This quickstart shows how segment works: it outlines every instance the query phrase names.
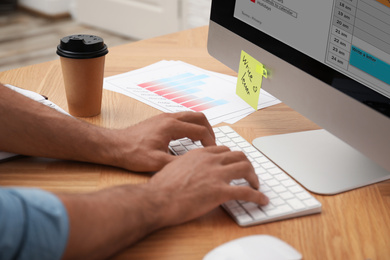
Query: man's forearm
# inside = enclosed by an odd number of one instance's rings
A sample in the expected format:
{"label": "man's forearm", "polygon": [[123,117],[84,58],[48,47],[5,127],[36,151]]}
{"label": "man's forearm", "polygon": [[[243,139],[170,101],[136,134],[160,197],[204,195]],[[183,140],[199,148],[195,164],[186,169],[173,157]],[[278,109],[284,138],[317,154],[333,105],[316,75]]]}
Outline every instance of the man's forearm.
{"label": "man's forearm", "polygon": [[111,188],[90,194],[80,195],[58,195],[63,202],[67,209],[70,225],[70,230],[68,244],[63,259],[105,259],[112,255],[129,246],[148,234],[159,228],[163,225],[162,216],[159,214],[164,211],[162,208],[164,203],[160,202],[165,198],[157,198],[154,193],[147,184],[142,185],[128,185]]}
{"label": "man's forearm", "polygon": [[47,157],[76,160],[94,162],[101,162],[103,159],[109,161],[103,142],[107,141],[106,134],[108,134],[106,130],[86,123],[62,114],[48,107],[23,96],[3,86],[0,86],[0,150],[26,155]]}
{"label": "man's forearm", "polygon": [[20,154],[90,162],[114,166],[135,171],[147,172],[160,170],[168,163],[176,159],[176,157],[168,153],[168,145],[171,140],[186,137],[196,140],[200,140],[205,147],[215,145],[215,137],[213,131],[204,114],[192,112],[164,113],[124,129],[108,129],[96,126],[65,115],[12,91],[0,84],[0,150]]}

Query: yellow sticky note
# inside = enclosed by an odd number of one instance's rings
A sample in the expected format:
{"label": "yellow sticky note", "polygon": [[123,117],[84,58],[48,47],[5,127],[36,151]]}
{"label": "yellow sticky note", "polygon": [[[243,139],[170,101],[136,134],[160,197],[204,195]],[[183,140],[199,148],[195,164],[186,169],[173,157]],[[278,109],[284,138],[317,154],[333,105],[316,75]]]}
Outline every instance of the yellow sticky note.
{"label": "yellow sticky note", "polygon": [[257,110],[258,103],[263,76],[267,78],[268,74],[266,68],[258,61],[244,51],[242,51],[241,55],[238,76],[237,80],[236,93],[239,96],[251,106],[256,110]]}

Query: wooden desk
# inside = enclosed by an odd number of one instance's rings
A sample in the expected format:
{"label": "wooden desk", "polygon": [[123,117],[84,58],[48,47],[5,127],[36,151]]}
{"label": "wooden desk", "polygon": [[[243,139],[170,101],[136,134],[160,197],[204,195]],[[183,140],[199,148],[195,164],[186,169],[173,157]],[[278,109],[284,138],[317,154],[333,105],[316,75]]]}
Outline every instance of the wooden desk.
{"label": "wooden desk", "polygon": [[[269,234],[280,238],[290,244],[302,253],[305,259],[390,259],[390,182],[388,181],[333,196],[315,196],[323,205],[323,213],[314,215],[246,228],[241,228],[219,207],[201,218],[179,226],[164,229],[152,234],[138,243],[117,255],[114,259],[187,259],[201,259],[209,251],[220,244],[239,237],[254,234]],[[149,175],[135,174],[112,167],[82,163],[39,158],[24,158],[0,164],[0,186],[34,186],[56,192],[87,192],[118,184],[147,182]],[[112,48],[107,56],[105,77],[137,69],[164,59],[181,60],[206,69],[233,75],[235,73],[208,55],[206,48],[207,27],[205,27]],[[261,136],[315,129],[319,127],[284,105],[280,104],[257,112],[233,125],[234,129],[249,141]],[[0,73],[0,82],[12,84],[44,94],[61,107],[67,108],[59,60]],[[121,128],[131,125],[161,112],[140,102],[116,93],[104,91],[102,115],[87,120],[91,123],[114,128]]]}

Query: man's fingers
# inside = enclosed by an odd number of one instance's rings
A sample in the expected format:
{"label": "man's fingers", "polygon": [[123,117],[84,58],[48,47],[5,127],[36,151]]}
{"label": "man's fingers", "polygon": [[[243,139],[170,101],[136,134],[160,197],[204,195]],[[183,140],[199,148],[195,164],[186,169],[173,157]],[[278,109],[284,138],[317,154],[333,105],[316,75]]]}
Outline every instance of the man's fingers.
{"label": "man's fingers", "polygon": [[259,191],[252,188],[248,186],[229,186],[227,191],[230,196],[229,200],[230,199],[241,200],[255,203],[261,206],[266,206],[269,202],[269,198]]}
{"label": "man's fingers", "polygon": [[156,150],[151,153],[151,158],[154,158],[148,162],[150,166],[151,169],[155,170],[159,170],[163,168],[165,166],[173,161],[179,157],[169,153],[163,152]]}
{"label": "man's fingers", "polygon": [[212,127],[208,121],[206,117],[203,113],[199,112],[194,112],[184,111],[186,112],[181,112],[173,114],[174,115],[175,115],[178,120],[189,123],[194,123],[200,125],[205,126],[213,137],[215,139],[214,133]]}
{"label": "man's fingers", "polygon": [[225,177],[225,181],[229,183],[235,179],[242,179],[242,178],[246,179],[251,186],[257,189],[259,188],[259,183],[258,178],[254,171],[252,164],[249,161],[244,153],[236,151],[231,152],[231,150],[219,155],[222,165],[225,165],[224,172]]}
{"label": "man's fingers", "polygon": [[173,139],[178,139],[182,138],[187,137],[195,141],[199,140],[200,141],[202,142],[203,146],[210,146],[215,145],[215,140],[214,131],[210,132],[208,128],[205,126],[179,121],[177,121],[176,124],[172,125],[171,126],[169,130],[171,135],[172,140]]}
{"label": "man's fingers", "polygon": [[213,154],[221,154],[230,153],[230,149],[228,147],[224,146],[212,146],[208,147],[202,148],[202,150],[193,150],[196,151],[203,152],[207,152]]}
{"label": "man's fingers", "polygon": [[187,137],[195,141],[200,140],[204,146],[215,145],[215,135],[212,127],[203,113],[186,111],[187,112],[182,112],[170,114],[167,114],[179,122],[182,122],[182,124],[176,124],[171,126],[176,130],[176,135],[175,139],[184,138],[182,137]]}
{"label": "man's fingers", "polygon": [[257,175],[256,175],[252,166],[249,162],[243,161],[239,161],[241,162],[236,162],[225,166],[224,168],[225,172],[225,179],[229,184],[232,180],[239,179],[245,179],[250,185],[252,187],[256,189],[259,189],[260,185]]}
{"label": "man's fingers", "polygon": [[235,151],[233,153],[227,146],[212,146],[197,150],[193,150],[188,153],[202,153],[207,154],[206,156],[215,163],[219,164],[223,167],[220,172],[220,176],[226,183],[230,183],[233,179],[243,179],[247,180],[250,185],[255,189],[259,189],[260,184],[257,176],[254,171],[253,167],[246,157],[244,153]]}
{"label": "man's fingers", "polygon": [[243,152],[239,151],[230,151],[230,149],[229,148],[229,152],[226,153],[222,159],[222,163],[223,165],[227,165],[233,163],[243,161],[249,162],[246,156]]}

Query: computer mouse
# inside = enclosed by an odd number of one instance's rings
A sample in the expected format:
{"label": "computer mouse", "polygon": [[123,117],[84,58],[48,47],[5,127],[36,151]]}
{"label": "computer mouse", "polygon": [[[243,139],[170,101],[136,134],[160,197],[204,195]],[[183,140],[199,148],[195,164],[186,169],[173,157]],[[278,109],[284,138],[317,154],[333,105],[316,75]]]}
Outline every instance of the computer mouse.
{"label": "computer mouse", "polygon": [[285,242],[273,236],[267,235],[252,235],[250,236],[242,237],[223,244],[210,251],[203,259],[204,260],[277,260],[302,260],[302,255],[297,250]]}

